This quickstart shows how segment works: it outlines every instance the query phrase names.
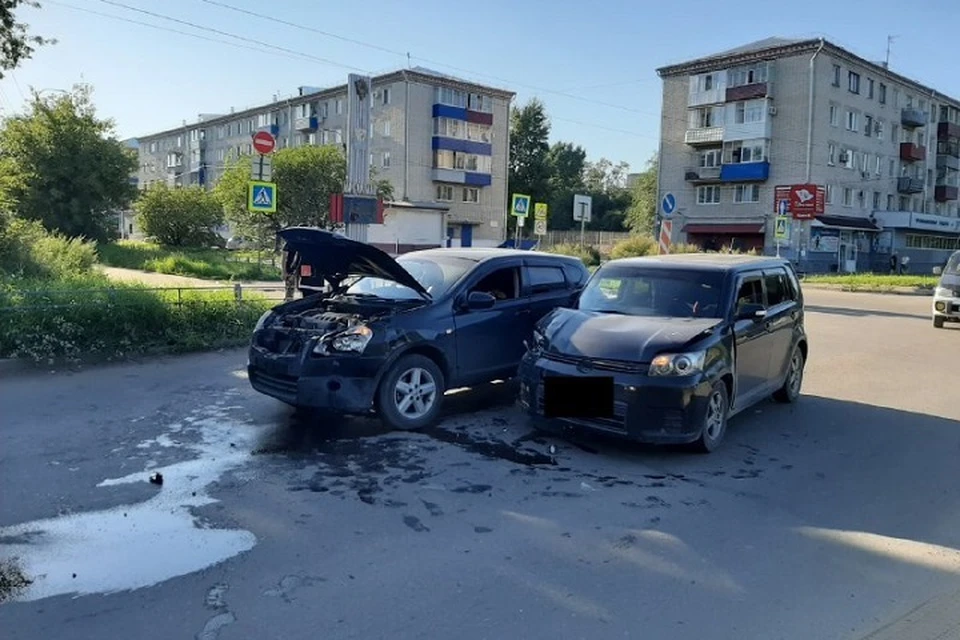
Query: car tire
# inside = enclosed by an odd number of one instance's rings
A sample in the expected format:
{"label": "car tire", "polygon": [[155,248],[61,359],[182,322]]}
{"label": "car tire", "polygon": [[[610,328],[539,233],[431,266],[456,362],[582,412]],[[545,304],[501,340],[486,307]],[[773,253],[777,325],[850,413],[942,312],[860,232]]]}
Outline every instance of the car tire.
{"label": "car tire", "polygon": [[724,381],[717,381],[713,386],[707,400],[707,404],[700,436],[692,445],[693,449],[700,453],[710,453],[716,450],[722,442],[726,433],[729,413],[729,395]]}
{"label": "car tire", "polygon": [[410,354],[397,360],[383,377],[377,393],[377,406],[382,421],[392,429],[406,431],[423,429],[434,425],[439,419],[445,384],[443,373],[434,361],[424,355]]}
{"label": "car tire", "polygon": [[790,358],[787,375],[782,386],[778,390],[774,392],[773,397],[775,401],[786,404],[793,403],[799,398],[802,385],[805,363],[805,359],[799,346],[795,346]]}
{"label": "car tire", "polygon": [[945,321],[942,316],[933,316],[933,326],[939,329],[944,327]]}

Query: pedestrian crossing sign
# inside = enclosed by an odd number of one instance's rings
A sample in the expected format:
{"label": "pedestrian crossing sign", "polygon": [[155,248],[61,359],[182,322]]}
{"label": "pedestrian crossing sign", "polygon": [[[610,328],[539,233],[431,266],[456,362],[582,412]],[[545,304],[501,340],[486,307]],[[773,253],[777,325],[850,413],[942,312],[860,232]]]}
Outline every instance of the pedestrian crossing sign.
{"label": "pedestrian crossing sign", "polygon": [[513,194],[511,211],[512,215],[522,219],[527,216],[530,210],[531,196],[523,194]]}
{"label": "pedestrian crossing sign", "polygon": [[776,217],[775,232],[775,239],[782,240],[788,238],[789,233],[788,222],[788,217],[784,215],[780,215]]}
{"label": "pedestrian crossing sign", "polygon": [[276,184],[271,182],[251,181],[248,188],[248,209],[250,212],[273,213],[277,212],[277,204],[276,197],[277,193]]}

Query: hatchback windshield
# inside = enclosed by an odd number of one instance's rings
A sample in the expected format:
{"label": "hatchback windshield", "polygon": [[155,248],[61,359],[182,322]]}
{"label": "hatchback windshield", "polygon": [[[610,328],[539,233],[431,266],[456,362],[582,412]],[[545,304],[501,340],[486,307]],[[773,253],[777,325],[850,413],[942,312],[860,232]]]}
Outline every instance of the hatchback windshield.
{"label": "hatchback windshield", "polygon": [[[417,256],[406,257],[400,256],[396,261],[415,278],[434,299],[443,295],[476,263],[468,259],[449,257],[427,257]],[[364,294],[391,299],[421,299],[420,294],[410,288],[391,280],[372,277],[363,277],[352,284],[347,290],[346,294]]]}
{"label": "hatchback windshield", "polygon": [[592,279],[578,301],[578,308],[582,310],[640,316],[699,318],[721,318],[721,297],[722,275],[718,273],[688,270],[651,269],[640,267],[612,266],[603,269]]}

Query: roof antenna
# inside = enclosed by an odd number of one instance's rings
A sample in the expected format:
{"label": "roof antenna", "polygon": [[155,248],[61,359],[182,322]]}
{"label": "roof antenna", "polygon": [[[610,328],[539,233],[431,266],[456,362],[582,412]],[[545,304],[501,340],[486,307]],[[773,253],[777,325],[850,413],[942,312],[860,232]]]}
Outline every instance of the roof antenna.
{"label": "roof antenna", "polygon": [[411,68],[411,56],[409,52],[408,51],[406,55],[407,59],[407,67],[408,69]]}
{"label": "roof antenna", "polygon": [[898,36],[888,35],[887,39],[886,56],[883,67],[889,69],[890,58],[891,52],[891,46],[893,42]]}

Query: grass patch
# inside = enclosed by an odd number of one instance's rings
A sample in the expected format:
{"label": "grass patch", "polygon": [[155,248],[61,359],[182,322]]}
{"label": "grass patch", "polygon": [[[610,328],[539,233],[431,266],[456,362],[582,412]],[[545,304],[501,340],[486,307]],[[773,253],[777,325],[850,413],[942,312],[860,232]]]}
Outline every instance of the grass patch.
{"label": "grass patch", "polygon": [[141,270],[145,271],[215,280],[263,280],[278,281],[282,279],[280,269],[269,264],[258,264],[256,251],[229,251],[221,249],[171,248],[151,243],[134,241],[120,241],[98,247],[100,263],[109,266]]}
{"label": "grass patch", "polygon": [[16,559],[7,559],[5,560],[0,560],[0,603],[6,602],[14,598],[24,591],[33,581],[28,578],[24,573],[19,563]]}
{"label": "grass patch", "polygon": [[230,290],[149,290],[140,285],[114,283],[99,275],[87,275],[58,281],[20,279],[0,284],[0,357],[26,358],[35,362],[79,361],[91,356],[109,359],[152,353],[178,353],[243,345],[247,342],[258,318],[276,303],[261,296],[244,294],[244,301],[236,301]]}
{"label": "grass patch", "polygon": [[876,274],[865,273],[861,274],[831,275],[809,275],[804,278],[804,283],[832,285],[837,285],[848,291],[888,291],[899,288],[932,290],[936,286],[938,278],[932,275],[912,275]]}

